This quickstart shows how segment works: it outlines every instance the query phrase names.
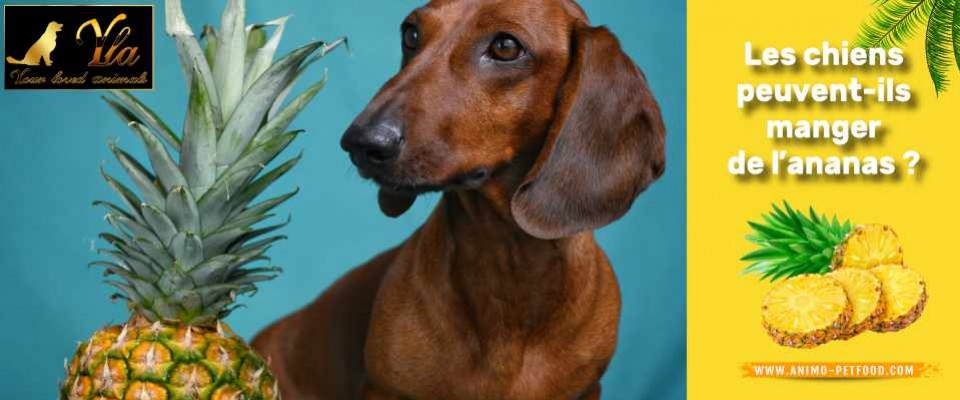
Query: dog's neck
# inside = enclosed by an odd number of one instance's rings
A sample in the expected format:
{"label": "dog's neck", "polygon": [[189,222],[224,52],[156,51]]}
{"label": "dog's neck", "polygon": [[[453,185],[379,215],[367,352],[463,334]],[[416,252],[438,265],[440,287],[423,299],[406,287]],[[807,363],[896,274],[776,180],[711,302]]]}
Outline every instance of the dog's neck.
{"label": "dog's neck", "polygon": [[446,260],[433,275],[456,301],[482,342],[495,348],[497,343],[524,343],[517,336],[535,335],[551,329],[564,329],[590,316],[576,314],[573,310],[591,310],[574,303],[590,301],[597,295],[596,284],[606,262],[589,232],[558,240],[542,240],[527,234],[510,217],[509,204],[504,204],[504,196],[478,191],[445,192],[436,212],[423,229],[443,229],[445,234],[431,237],[448,238],[441,244],[430,244],[446,247],[436,254],[445,254]]}

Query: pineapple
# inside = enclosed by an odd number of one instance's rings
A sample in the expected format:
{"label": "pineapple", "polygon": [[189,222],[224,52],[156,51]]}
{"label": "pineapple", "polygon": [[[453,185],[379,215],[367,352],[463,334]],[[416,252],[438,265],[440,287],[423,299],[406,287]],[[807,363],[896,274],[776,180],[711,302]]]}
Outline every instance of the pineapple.
{"label": "pineapple", "polygon": [[[92,263],[105,269],[109,283],[119,291],[114,298],[125,300],[132,315],[125,324],[104,328],[79,345],[71,361],[65,363],[67,377],[60,387],[60,399],[124,399],[147,400],[184,399],[278,399],[277,384],[265,362],[222,321],[233,309],[238,295],[255,293],[255,284],[275,278],[280,269],[264,265],[267,250],[283,236],[270,236],[285,224],[257,227],[272,216],[271,211],[295,195],[295,191],[253,204],[268,187],[297,164],[299,155],[265,172],[268,166],[301,132],[285,132],[292,120],[313,98],[325,83],[323,79],[284,105],[285,98],[307,67],[345,41],[309,43],[273,61],[286,19],[244,27],[245,6],[243,0],[228,0],[220,30],[204,29],[205,49],[201,48],[185,20],[179,0],[166,1],[166,30],[176,41],[189,89],[189,99],[182,137],[130,93],[117,90],[104,99],[143,142],[150,162],[150,169],[113,143],[109,146],[138,192],[101,170],[106,182],[118,194],[122,204],[95,202],[107,210],[106,220],[115,230],[100,237],[112,247],[99,252],[114,259]],[[276,27],[268,39],[268,26]]]}
{"label": "pineapple", "polygon": [[855,228],[845,238],[843,244],[837,247],[831,265],[833,269],[846,268],[855,268],[867,270],[883,264],[903,264],[903,251],[896,233],[889,226],[872,224],[874,225],[862,225]]}
{"label": "pineapple", "polygon": [[881,295],[882,287],[880,280],[869,271],[852,268],[845,268],[830,273],[829,276],[835,279],[842,285],[853,308],[853,312],[850,323],[839,335],[839,339],[846,340],[874,327],[880,321],[885,309],[885,303]]}
{"label": "pineapple", "polygon": [[812,348],[838,338],[848,326],[854,311],[853,307],[846,294],[842,285],[837,280],[825,275],[808,274],[790,278],[776,284],[764,299],[762,309],[763,324],[770,336],[780,345],[797,348]]}
{"label": "pineapple", "polygon": [[[882,332],[898,331],[913,323],[923,311],[927,298],[925,283],[919,274],[903,266],[903,250],[896,233],[888,226],[875,224],[854,226],[849,222],[840,223],[836,216],[830,219],[810,209],[808,214],[797,211],[784,201],[784,208],[773,205],[773,212],[762,215],[763,223],[749,222],[754,232],[747,239],[760,247],[741,259],[752,263],[742,272],[759,274],[762,279],[778,280],[787,279],[775,287],[763,302],[764,325],[778,343],[794,347],[814,347],[828,340],[851,338],[867,330]],[[841,307],[827,290],[828,284],[814,280],[815,275],[839,285],[847,300],[845,307],[850,311],[844,318],[835,318],[836,310]],[[816,299],[819,308],[811,309],[812,299]]]}
{"label": "pineapple", "polygon": [[131,400],[200,399],[240,399],[279,399],[276,381],[268,370],[265,362],[251,350],[243,340],[234,334],[222,323],[213,327],[161,321],[151,323],[144,316],[136,315],[123,326],[111,326],[96,333],[89,341],[81,343],[74,357],[66,367],[69,377],[62,388],[61,399],[127,399]]}
{"label": "pineapple", "polygon": [[882,296],[886,305],[886,309],[883,313],[880,320],[872,329],[878,332],[892,332],[901,330],[912,324],[919,318],[923,311],[927,300],[926,285],[919,273],[901,265],[888,264],[875,267],[870,271],[883,283]]}
{"label": "pineapple", "polygon": [[808,215],[794,209],[785,201],[783,209],[773,204],[773,212],[762,215],[764,223],[748,222],[754,232],[748,239],[760,248],[743,257],[742,260],[752,263],[742,272],[759,274],[762,279],[776,280],[806,274],[824,274],[844,268],[869,269],[885,263],[902,264],[903,254],[898,237],[891,228],[881,225],[864,225],[854,226],[848,221],[840,223],[835,215],[831,220],[824,215],[819,215],[811,208]]}

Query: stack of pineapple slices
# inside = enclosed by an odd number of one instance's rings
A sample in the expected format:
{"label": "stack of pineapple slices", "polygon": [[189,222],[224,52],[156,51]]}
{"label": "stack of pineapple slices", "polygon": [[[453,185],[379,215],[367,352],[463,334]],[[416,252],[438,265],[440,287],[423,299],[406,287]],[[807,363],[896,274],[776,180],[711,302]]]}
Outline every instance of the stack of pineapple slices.
{"label": "stack of pineapple slices", "polygon": [[773,212],[763,216],[764,223],[749,223],[756,233],[747,238],[761,248],[745,256],[743,260],[753,262],[744,272],[758,274],[771,280],[786,279],[776,284],[764,299],[762,307],[763,325],[775,342],[784,346],[799,348],[813,348],[833,340],[846,340],[868,330],[879,332],[894,332],[905,328],[917,320],[924,309],[927,298],[925,283],[920,274],[904,266],[902,248],[896,234],[891,228],[881,225],[863,225],[854,227],[848,222],[842,224],[834,217],[831,221],[811,210],[807,216],[784,203],[783,209],[774,205]]}

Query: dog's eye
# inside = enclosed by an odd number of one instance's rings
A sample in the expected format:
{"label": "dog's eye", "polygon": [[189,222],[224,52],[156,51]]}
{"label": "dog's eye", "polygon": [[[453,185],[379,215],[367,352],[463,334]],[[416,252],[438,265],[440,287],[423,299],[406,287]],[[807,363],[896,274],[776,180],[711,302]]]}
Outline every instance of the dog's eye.
{"label": "dog's eye", "polygon": [[503,33],[505,34],[500,34],[494,39],[489,48],[488,53],[492,58],[498,61],[503,61],[507,62],[517,60],[525,54],[525,51],[523,47],[517,39],[511,35]]}
{"label": "dog's eye", "polygon": [[419,47],[420,43],[420,34],[419,30],[415,25],[409,24],[404,24],[402,28],[402,45],[404,50],[408,52],[412,52],[416,51]]}

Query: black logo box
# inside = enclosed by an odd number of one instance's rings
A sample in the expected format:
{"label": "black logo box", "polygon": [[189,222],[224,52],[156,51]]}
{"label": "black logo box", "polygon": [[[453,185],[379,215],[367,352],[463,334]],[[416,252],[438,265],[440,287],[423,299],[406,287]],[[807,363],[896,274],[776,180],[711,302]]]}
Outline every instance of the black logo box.
{"label": "black logo box", "polygon": [[[33,89],[154,89],[154,7],[150,5],[14,5],[3,5],[4,33],[4,88],[20,90]],[[90,66],[98,40],[91,26],[85,27],[81,33],[82,45],[76,39],[77,30],[90,19],[96,19],[105,38],[101,55],[105,54],[113,44],[121,28],[130,27],[133,31],[114,53],[119,53],[124,47],[136,47],[139,60],[133,66]],[[7,57],[20,60],[44,33],[51,20],[63,25],[61,31],[57,33],[56,46],[50,55],[54,65],[47,67],[42,59],[37,66],[18,65],[8,62]],[[138,83],[93,82],[95,77],[138,77],[146,73],[146,82]],[[45,77],[46,83],[17,83],[17,74],[25,68],[29,68],[25,77]],[[121,13],[127,16],[126,20],[119,21],[107,35],[107,30],[112,21]],[[85,83],[67,82],[71,78],[85,75]],[[61,83],[55,83],[54,79],[60,73]]]}

